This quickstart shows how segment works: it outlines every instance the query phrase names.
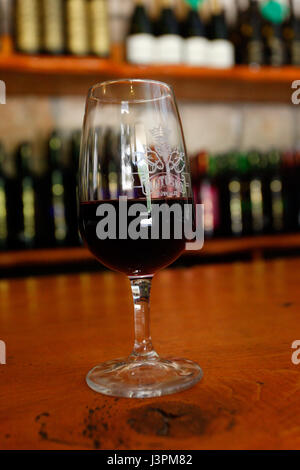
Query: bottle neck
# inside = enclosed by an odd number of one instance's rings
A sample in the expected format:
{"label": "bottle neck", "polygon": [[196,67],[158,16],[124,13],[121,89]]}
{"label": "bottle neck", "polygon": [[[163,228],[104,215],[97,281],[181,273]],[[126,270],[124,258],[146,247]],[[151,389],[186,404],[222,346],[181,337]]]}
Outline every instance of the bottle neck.
{"label": "bottle neck", "polygon": [[186,37],[193,37],[198,36],[200,37],[205,36],[205,29],[203,23],[197,10],[190,8],[189,7],[188,13],[186,19]]}
{"label": "bottle neck", "polygon": [[221,3],[219,0],[211,0],[211,11],[214,16],[216,16],[221,15],[223,11]]}
{"label": "bottle neck", "polygon": [[227,40],[228,38],[228,32],[226,20],[224,10],[222,9],[218,9],[213,11],[215,12],[212,14],[211,21],[211,33],[212,39],[223,39]]}
{"label": "bottle neck", "polygon": [[161,0],[160,7],[161,5],[161,9],[170,9],[174,8],[174,0]]}
{"label": "bottle neck", "polygon": [[29,143],[25,143],[20,146],[17,154],[17,158],[16,165],[18,174],[23,175],[29,175],[33,172],[31,172],[31,167],[32,151],[31,146]]}
{"label": "bottle neck", "polygon": [[289,5],[290,15],[290,19],[293,19],[291,20],[295,19],[296,14],[295,16],[294,4],[292,0],[289,0]]}
{"label": "bottle neck", "polygon": [[160,17],[158,23],[158,35],[167,35],[165,34],[179,35],[180,31],[179,24],[175,12],[173,8],[173,1],[167,0],[163,0],[161,4],[161,12]]}

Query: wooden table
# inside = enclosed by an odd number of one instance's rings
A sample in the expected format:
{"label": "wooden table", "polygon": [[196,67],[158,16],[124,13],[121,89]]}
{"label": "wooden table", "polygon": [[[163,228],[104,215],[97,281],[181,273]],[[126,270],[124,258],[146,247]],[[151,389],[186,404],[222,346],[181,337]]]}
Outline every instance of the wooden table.
{"label": "wooden table", "polygon": [[300,448],[300,367],[291,363],[292,341],[300,339],[299,322],[300,290],[300,258],[273,261],[201,266],[187,269],[166,270],[158,274],[153,283],[152,308],[152,334],[156,348],[163,355],[182,355],[199,362],[204,371],[204,379],[192,389],[175,395],[143,400],[106,397],[91,391],[85,383],[85,374],[94,365],[105,360],[125,355],[129,352],[133,339],[131,301],[128,282],[123,276],[112,273],[69,275],[0,281],[0,337],[7,345],[7,365],[0,365],[0,449],[281,449]]}

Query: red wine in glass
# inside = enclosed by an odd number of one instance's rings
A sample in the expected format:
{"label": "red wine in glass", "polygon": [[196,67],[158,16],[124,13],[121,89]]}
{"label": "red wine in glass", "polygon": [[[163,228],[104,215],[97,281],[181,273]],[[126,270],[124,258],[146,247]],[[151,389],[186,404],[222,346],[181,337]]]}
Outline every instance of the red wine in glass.
{"label": "red wine in glass", "polygon": [[[125,239],[118,239],[119,226],[118,226],[120,206],[118,200],[110,200],[81,202],[79,215],[80,219],[80,228],[81,234],[86,244],[90,250],[98,260],[111,269],[122,272],[129,276],[143,276],[152,275],[159,270],[175,261],[181,255],[184,250],[186,241],[184,237],[184,207],[190,200],[182,198],[169,198],[167,199],[152,199],[151,204],[152,208],[156,205],[160,207],[165,204],[170,209],[175,204],[180,206],[182,217],[180,221],[177,220],[182,227],[182,236],[179,240],[175,238],[175,217],[170,210],[170,220],[168,220],[170,232],[169,238],[163,240],[161,226],[159,232],[159,238],[155,239],[151,238],[151,229],[148,230],[148,239],[131,239],[129,236]],[[117,225],[117,239],[108,238],[104,240],[99,239],[96,232],[96,227],[101,218],[96,215],[97,209],[102,204],[107,204],[111,204],[115,210]],[[127,211],[134,204],[144,202],[146,208],[146,201],[132,199],[127,201]],[[127,215],[128,226],[134,218]],[[161,217],[158,222],[163,222]]]}

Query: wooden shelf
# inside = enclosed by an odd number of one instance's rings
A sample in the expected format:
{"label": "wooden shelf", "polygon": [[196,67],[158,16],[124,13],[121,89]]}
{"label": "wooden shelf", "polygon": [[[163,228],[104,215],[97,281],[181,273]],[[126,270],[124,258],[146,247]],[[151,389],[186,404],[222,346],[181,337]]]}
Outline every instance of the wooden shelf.
{"label": "wooden shelf", "polygon": [[[21,251],[0,253],[0,277],[5,277],[8,272],[10,276],[15,274],[20,275],[41,272],[45,273],[49,272],[78,270],[84,267],[91,268],[98,268],[99,264],[86,248],[82,247],[76,248],[62,248]],[[226,257],[243,255],[247,254],[254,258],[262,257],[265,254],[271,252],[276,254],[289,253],[296,250],[300,250],[300,233],[298,234],[272,235],[268,236],[247,237],[238,239],[227,239],[207,240],[202,250],[198,252],[188,252],[183,255],[183,260],[190,261],[192,257],[194,262],[205,260],[217,260]]]}
{"label": "wooden shelf", "polygon": [[237,66],[231,69],[213,69],[187,66],[183,65],[160,65],[138,66],[112,60],[92,57],[51,56],[29,56],[18,54],[2,54],[0,58],[0,65],[1,79],[6,82],[8,94],[70,94],[86,94],[88,88],[95,83],[106,79],[127,77],[138,78],[151,78],[165,81],[171,84],[175,89],[177,96],[182,99],[197,99],[207,101],[226,101],[291,102],[291,83],[299,78],[299,68],[293,67],[276,68],[272,67],[251,68],[244,66]]}
{"label": "wooden shelf", "polygon": [[[294,234],[267,235],[238,238],[208,240],[205,242],[202,250],[196,254],[201,257],[210,256],[218,256],[242,253],[251,253],[254,257],[261,256],[266,252],[280,252],[300,249],[300,233]],[[195,252],[191,252],[186,255],[187,256],[195,255]]]}

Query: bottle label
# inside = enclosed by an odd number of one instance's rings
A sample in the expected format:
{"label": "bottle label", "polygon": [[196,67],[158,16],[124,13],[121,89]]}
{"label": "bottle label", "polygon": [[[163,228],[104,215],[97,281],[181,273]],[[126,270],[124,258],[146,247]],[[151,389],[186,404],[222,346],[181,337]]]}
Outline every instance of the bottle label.
{"label": "bottle label", "polygon": [[241,186],[240,182],[234,179],[229,182],[230,206],[231,229],[232,233],[236,235],[240,235],[243,229],[242,218],[242,205]]}
{"label": "bottle label", "polygon": [[184,45],[184,62],[191,65],[202,66],[208,66],[208,50],[209,42],[206,38],[202,37],[192,37],[186,39]]}
{"label": "bottle label", "polygon": [[270,46],[271,54],[270,61],[270,65],[276,66],[280,66],[284,64],[284,55],[283,44],[281,40],[277,38],[272,38],[270,41]]}
{"label": "bottle label", "polygon": [[39,27],[38,2],[37,0],[19,0],[17,4],[16,24],[17,36],[17,46],[21,51],[31,53],[38,52],[40,44]]}
{"label": "bottle label", "polygon": [[251,203],[252,223],[252,227],[254,232],[261,232],[264,227],[263,210],[263,206],[262,185],[260,179],[253,179],[250,183],[250,197]]}
{"label": "bottle label", "polygon": [[271,194],[272,200],[272,210],[273,228],[275,231],[279,231],[283,229],[283,206],[282,185],[281,181],[277,176],[271,180],[270,185]]}
{"label": "bottle label", "polygon": [[76,54],[83,55],[88,53],[88,41],[87,18],[87,13],[86,4],[84,0],[67,0],[67,17],[68,39],[68,48],[70,53]]}
{"label": "bottle label", "polygon": [[127,60],[132,63],[141,64],[148,64],[154,61],[155,51],[155,44],[156,40],[153,35],[143,33],[139,34],[132,35],[127,37]]}
{"label": "bottle label", "polygon": [[292,43],[291,49],[292,57],[292,65],[300,66],[300,40],[294,40]]}
{"label": "bottle label", "polygon": [[156,62],[160,63],[164,63],[177,64],[183,62],[183,56],[184,40],[180,36],[171,34],[166,34],[168,35],[163,35],[157,38],[156,49]]}
{"label": "bottle label", "polygon": [[91,0],[89,3],[89,16],[90,30],[91,48],[91,52],[100,56],[107,56],[109,53],[109,28],[108,21],[107,0]]}
{"label": "bottle label", "polygon": [[263,63],[263,46],[261,42],[262,41],[250,40],[248,44],[248,64],[250,65],[254,65],[254,64],[258,65],[262,65]]}
{"label": "bottle label", "polygon": [[63,11],[62,0],[43,0],[43,11],[44,19],[43,23],[44,33],[44,46],[45,50],[51,52],[62,51],[64,47],[63,15]]}
{"label": "bottle label", "polygon": [[220,220],[219,215],[219,204],[218,191],[216,187],[211,185],[209,182],[203,182],[200,187],[200,200],[204,207],[204,226],[205,234],[210,236],[214,235],[215,232],[219,225]]}
{"label": "bottle label", "polygon": [[226,40],[220,39],[216,39],[210,41],[208,58],[209,56],[209,66],[217,68],[231,68],[234,64],[234,51],[233,44]]}
{"label": "bottle label", "polygon": [[[134,188],[141,191],[147,198],[166,197],[180,197],[186,194],[187,189],[190,185],[189,176],[186,171],[185,158],[185,153],[177,147],[172,145],[170,141],[170,135],[171,133],[169,129],[160,125],[149,130],[149,135],[152,139],[151,145],[148,143],[141,145],[139,150],[133,153],[132,161],[135,168],[133,175]],[[144,128],[144,124],[140,123],[135,126],[136,135],[140,135],[140,139],[145,139]]]}

